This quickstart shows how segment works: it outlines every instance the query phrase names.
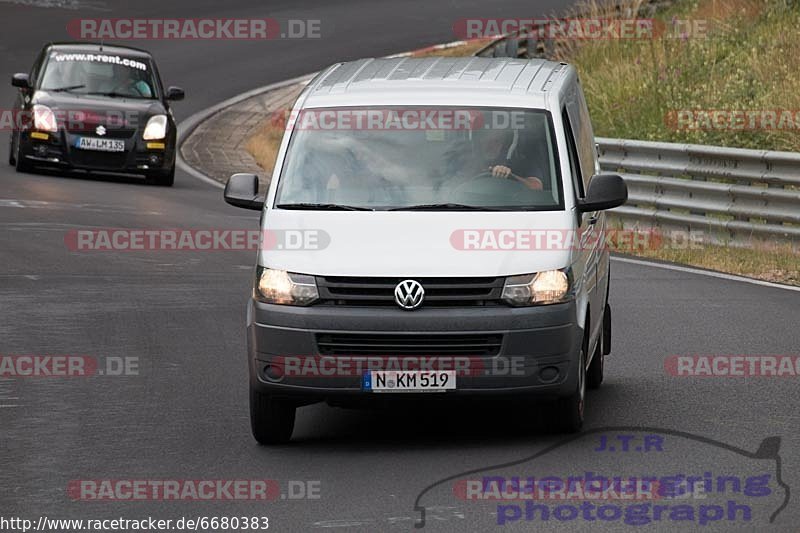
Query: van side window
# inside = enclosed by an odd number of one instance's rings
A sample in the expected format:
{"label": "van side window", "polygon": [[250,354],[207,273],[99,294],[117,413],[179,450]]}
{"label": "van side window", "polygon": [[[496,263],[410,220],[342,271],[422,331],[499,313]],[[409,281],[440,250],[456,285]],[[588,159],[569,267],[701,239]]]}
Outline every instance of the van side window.
{"label": "van side window", "polygon": [[574,94],[574,99],[569,102],[567,108],[571,121],[571,126],[575,135],[576,147],[583,178],[584,190],[588,189],[588,184],[592,177],[597,172],[596,163],[596,152],[594,136],[586,102],[582,91],[579,84]]}
{"label": "van side window", "polygon": [[562,119],[564,126],[570,170],[572,175],[573,187],[576,192],[577,197],[582,198],[585,196],[584,189],[584,184],[574,136],[566,108],[562,112]]}

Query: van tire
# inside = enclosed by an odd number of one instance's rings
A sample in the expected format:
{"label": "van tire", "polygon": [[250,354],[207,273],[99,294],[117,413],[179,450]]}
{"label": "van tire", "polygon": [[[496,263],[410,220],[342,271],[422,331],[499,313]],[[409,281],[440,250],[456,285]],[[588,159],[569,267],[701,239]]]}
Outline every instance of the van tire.
{"label": "van tire", "polygon": [[603,318],[603,353],[606,355],[610,354],[611,350],[611,311],[610,304],[606,303]]}
{"label": "van tire", "polygon": [[284,444],[289,442],[293,432],[296,414],[296,406],[286,401],[250,388],[250,408],[251,430],[256,441],[263,445]]}
{"label": "van tire", "polygon": [[562,432],[567,433],[575,433],[580,431],[583,425],[584,419],[586,388],[585,345],[581,350],[577,368],[577,377],[576,390],[569,396],[557,399],[554,411],[556,427]]}
{"label": "van tire", "polygon": [[604,343],[605,335],[604,328],[601,328],[600,336],[597,341],[596,345],[590,365],[587,371],[586,380],[586,385],[588,389],[595,389],[599,388],[603,381],[604,375]]}

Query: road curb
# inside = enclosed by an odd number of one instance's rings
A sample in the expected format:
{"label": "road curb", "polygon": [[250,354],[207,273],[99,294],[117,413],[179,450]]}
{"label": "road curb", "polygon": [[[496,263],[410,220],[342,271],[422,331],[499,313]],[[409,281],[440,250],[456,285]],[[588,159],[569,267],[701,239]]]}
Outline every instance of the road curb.
{"label": "road curb", "polygon": [[176,163],[179,168],[192,176],[218,188],[224,188],[224,185],[186,162],[182,154],[182,147],[184,142],[201,123],[218,113],[249,98],[292,85],[301,83],[310,80],[316,73],[310,74],[262,86],[240,94],[195,113],[182,121],[178,126],[178,133]]}

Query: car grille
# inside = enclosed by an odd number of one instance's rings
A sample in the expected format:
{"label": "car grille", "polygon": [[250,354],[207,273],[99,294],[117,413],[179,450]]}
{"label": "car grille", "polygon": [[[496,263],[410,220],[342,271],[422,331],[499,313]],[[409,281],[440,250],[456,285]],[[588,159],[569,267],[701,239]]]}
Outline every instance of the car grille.
{"label": "car grille", "polygon": [[316,338],[319,353],[323,355],[378,356],[491,356],[499,354],[503,341],[503,335],[498,333],[478,334],[412,334],[394,333],[390,334],[376,333],[317,333]]}
{"label": "car grille", "polygon": [[128,152],[104,152],[88,150],[72,149],[70,156],[71,162],[74,166],[81,167],[88,167],[112,170],[125,168]]}
{"label": "car grille", "polygon": [[414,279],[421,283],[425,291],[424,300],[420,307],[493,306],[502,305],[501,297],[504,279],[503,277],[440,278],[383,278],[329,276],[316,278],[321,302],[332,305],[397,307],[394,297],[394,291],[397,284],[404,279]]}

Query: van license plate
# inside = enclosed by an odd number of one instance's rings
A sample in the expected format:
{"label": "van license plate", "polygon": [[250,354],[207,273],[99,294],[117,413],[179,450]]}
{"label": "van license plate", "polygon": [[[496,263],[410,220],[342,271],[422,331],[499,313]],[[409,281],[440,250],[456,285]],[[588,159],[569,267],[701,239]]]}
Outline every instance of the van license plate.
{"label": "van license plate", "polygon": [[363,380],[363,390],[369,392],[443,392],[456,389],[456,370],[441,370],[439,371],[369,371],[364,373]]}

